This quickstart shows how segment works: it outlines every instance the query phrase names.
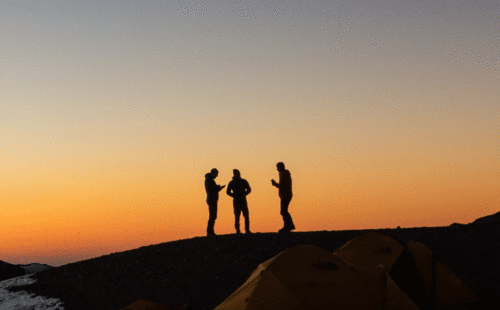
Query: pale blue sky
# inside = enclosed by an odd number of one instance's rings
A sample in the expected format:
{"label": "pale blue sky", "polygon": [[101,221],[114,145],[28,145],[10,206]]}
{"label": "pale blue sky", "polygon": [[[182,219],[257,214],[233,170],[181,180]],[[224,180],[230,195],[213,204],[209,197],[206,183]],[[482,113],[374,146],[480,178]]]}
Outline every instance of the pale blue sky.
{"label": "pale blue sky", "polygon": [[[427,119],[414,125],[430,128],[446,121],[446,116],[481,113],[493,118],[497,109],[496,101],[480,100],[476,102],[422,101],[421,96],[431,96],[470,88],[484,95],[498,91],[500,27],[488,20],[487,15],[500,15],[496,2],[424,1],[219,1],[211,2],[195,1],[3,1],[0,7],[2,71],[0,88],[3,131],[34,145],[46,138],[54,142],[70,140],[65,134],[79,136],[87,144],[103,139],[114,140],[119,136],[126,140],[147,132],[172,132],[171,139],[181,130],[185,136],[180,140],[201,143],[205,134],[214,130],[222,141],[235,142],[244,130],[258,137],[289,124],[294,136],[314,132],[320,135],[329,121],[363,123],[377,122],[376,114],[397,115],[395,123],[408,124],[408,118],[422,117]],[[281,134],[274,139],[287,140]]]}

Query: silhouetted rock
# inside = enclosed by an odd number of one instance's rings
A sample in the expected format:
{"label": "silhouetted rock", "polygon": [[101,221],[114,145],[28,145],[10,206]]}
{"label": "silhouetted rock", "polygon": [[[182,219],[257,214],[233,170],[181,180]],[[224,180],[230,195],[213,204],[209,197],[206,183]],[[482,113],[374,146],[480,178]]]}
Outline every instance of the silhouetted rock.
{"label": "silhouetted rock", "polygon": [[476,219],[472,224],[484,224],[488,223],[488,224],[492,223],[496,223],[500,224],[500,212],[499,212],[492,215],[487,216]]}
{"label": "silhouetted rock", "polygon": [[0,281],[6,280],[12,278],[20,276],[27,274],[26,271],[22,268],[16,265],[0,261]]}
{"label": "silhouetted rock", "polygon": [[27,274],[32,274],[38,272],[44,271],[50,269],[55,268],[55,267],[45,264],[35,263],[31,263],[33,264],[27,264],[21,265],[23,264],[16,265],[18,266],[25,270]]}

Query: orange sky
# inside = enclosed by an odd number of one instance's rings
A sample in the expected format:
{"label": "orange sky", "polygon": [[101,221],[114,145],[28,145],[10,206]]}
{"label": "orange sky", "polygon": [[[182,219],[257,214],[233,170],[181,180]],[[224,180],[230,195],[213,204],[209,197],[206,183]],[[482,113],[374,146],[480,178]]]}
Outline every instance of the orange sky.
{"label": "orange sky", "polygon": [[[72,0],[63,5],[40,5],[11,2],[0,5],[1,51],[6,72],[0,79],[0,191],[1,211],[0,260],[15,264],[35,262],[59,265],[151,244],[205,235],[208,213],[204,188],[204,175],[215,167],[220,171],[217,184],[228,184],[236,167],[253,189],[248,199],[252,232],[273,232],[282,227],[277,190],[269,180],[278,178],[275,163],[283,161],[292,174],[294,197],[289,208],[298,231],[435,226],[463,223],[500,211],[500,130],[499,77],[500,24],[493,21],[500,16],[497,3],[475,4],[409,4],[381,0],[373,2],[354,1],[262,4],[250,0],[245,8],[234,4],[197,2],[160,6],[154,2],[103,5],[98,2],[81,3]],[[231,198],[222,191],[215,229],[218,234],[234,233]]]}

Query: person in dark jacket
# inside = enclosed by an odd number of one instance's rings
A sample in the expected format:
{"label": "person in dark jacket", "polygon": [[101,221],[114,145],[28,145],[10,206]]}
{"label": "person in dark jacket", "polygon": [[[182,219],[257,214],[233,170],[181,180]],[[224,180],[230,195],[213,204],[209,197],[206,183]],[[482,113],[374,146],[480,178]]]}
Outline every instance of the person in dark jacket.
{"label": "person in dark jacket", "polygon": [[205,174],[205,187],[207,195],[207,199],[206,201],[208,205],[209,209],[209,217],[207,229],[207,236],[211,236],[216,235],[214,231],[214,227],[217,216],[217,205],[219,197],[219,193],[226,185],[220,186],[215,183],[215,179],[218,175],[218,170],[214,168],[210,173]]}
{"label": "person in dark jacket", "polygon": [[245,230],[247,234],[251,233],[249,226],[249,214],[246,196],[251,192],[251,189],[248,182],[244,179],[241,178],[240,171],[234,168],[233,173],[233,178],[229,183],[227,189],[227,194],[233,198],[233,204],[235,219],[235,224],[236,234],[240,234],[240,215],[242,212],[245,219]]}
{"label": "person in dark jacket", "polygon": [[291,175],[289,171],[285,169],[284,163],[280,162],[277,165],[277,169],[279,172],[279,184],[275,180],[271,180],[273,186],[277,187],[279,190],[279,196],[281,200],[281,207],[280,214],[282,215],[284,223],[284,227],[278,231],[281,232],[288,232],[295,229],[293,221],[288,209],[290,203],[293,195],[292,190],[292,182]]}

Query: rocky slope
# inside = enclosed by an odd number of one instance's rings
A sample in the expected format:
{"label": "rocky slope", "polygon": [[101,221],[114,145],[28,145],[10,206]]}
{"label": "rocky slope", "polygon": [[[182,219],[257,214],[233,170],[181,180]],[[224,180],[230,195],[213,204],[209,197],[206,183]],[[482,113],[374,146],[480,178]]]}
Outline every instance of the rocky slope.
{"label": "rocky slope", "polygon": [[[272,233],[257,233],[250,235],[226,235],[210,237],[199,237],[143,247],[70,264],[40,272],[33,276],[38,281],[30,286],[12,288],[12,290],[23,290],[44,296],[58,298],[64,301],[67,310],[92,309],[120,309],[141,298],[166,306],[181,306],[189,303],[189,309],[213,309],[244,283],[250,274],[258,265],[288,248],[300,244],[309,244],[318,246],[332,252],[349,240],[368,230],[344,231],[293,232],[284,234]],[[445,227],[426,227],[399,229],[380,229],[375,231],[386,233],[402,240],[414,240],[422,243],[440,256],[442,261],[465,282],[484,304],[500,309],[500,303],[496,297],[500,289],[500,212],[467,225],[455,224]]]}

